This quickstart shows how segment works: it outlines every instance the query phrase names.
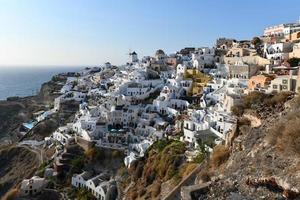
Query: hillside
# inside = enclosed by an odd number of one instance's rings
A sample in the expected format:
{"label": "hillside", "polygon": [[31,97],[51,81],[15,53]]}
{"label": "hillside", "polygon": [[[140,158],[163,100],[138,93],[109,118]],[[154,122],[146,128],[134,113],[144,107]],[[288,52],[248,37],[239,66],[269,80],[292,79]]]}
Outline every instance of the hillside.
{"label": "hillside", "polygon": [[121,170],[122,183],[125,199],[165,199],[210,199],[225,200],[229,199],[240,200],[244,199],[248,200],[261,199],[299,199],[300,177],[300,151],[299,147],[300,137],[300,97],[295,97],[290,93],[283,93],[266,95],[261,93],[253,93],[244,97],[242,103],[233,108],[233,112],[238,116],[238,123],[236,129],[229,133],[224,143],[216,146],[206,162],[201,165],[201,169],[195,180],[181,187],[175,196],[165,196],[185,177],[199,165],[196,163],[187,163],[184,158],[185,145],[181,142],[164,140],[156,143],[151,147],[144,158],[134,163],[127,173],[126,169]]}
{"label": "hillside", "polygon": [[2,196],[10,189],[20,182],[25,178],[29,178],[33,175],[40,164],[38,157],[35,153],[26,148],[22,147],[11,146],[7,147],[8,146],[3,146],[0,150],[0,164],[1,162],[0,169],[0,196]]}
{"label": "hillside", "polygon": [[[292,94],[279,94],[267,97],[259,93],[255,93],[245,97],[243,101],[239,106],[234,108],[239,111],[239,120],[237,130],[231,133],[227,139],[226,144],[220,145],[215,148],[210,158],[208,166],[199,173],[197,181],[194,183],[199,186],[190,193],[193,199],[295,199],[299,199],[300,183],[300,150],[299,146],[300,138],[300,98],[296,97],[290,100]],[[182,188],[182,191],[190,191],[191,186]],[[205,191],[203,183],[208,181],[208,186]]]}
{"label": "hillside", "polygon": [[177,141],[169,140],[161,140],[153,144],[144,158],[136,162],[130,167],[129,172],[123,172],[123,190],[125,199],[161,199],[167,193],[177,185],[183,178],[187,176],[189,172],[193,170],[197,165],[197,163],[186,163],[184,153],[186,149],[185,144],[181,142]]}
{"label": "hillside", "polygon": [[49,102],[53,102],[54,98],[57,97],[56,91],[59,91],[62,86],[60,83],[66,80],[62,78],[58,79],[54,79],[50,81],[43,84],[39,93],[35,96],[24,97],[20,98],[16,97],[10,97],[5,101],[0,101],[0,141],[2,145],[8,142],[13,142],[17,141],[20,136],[19,132],[19,128],[21,124],[28,121],[32,119],[32,113],[45,109],[45,107],[49,105]]}

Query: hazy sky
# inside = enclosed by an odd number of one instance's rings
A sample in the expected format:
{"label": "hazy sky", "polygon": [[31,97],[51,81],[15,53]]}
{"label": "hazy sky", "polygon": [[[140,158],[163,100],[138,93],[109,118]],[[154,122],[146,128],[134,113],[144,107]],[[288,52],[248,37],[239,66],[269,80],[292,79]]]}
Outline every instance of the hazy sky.
{"label": "hazy sky", "polygon": [[109,61],[116,65],[127,61],[129,49],[137,51],[139,55],[153,55],[156,49],[162,48],[168,53],[174,52],[179,49],[186,46],[198,46],[213,45],[216,38],[224,36],[240,39],[248,39],[256,35],[261,35],[265,26],[288,22],[294,22],[300,17],[300,11],[299,0],[192,0],[72,0],[0,0],[0,65],[91,65],[100,64]]}

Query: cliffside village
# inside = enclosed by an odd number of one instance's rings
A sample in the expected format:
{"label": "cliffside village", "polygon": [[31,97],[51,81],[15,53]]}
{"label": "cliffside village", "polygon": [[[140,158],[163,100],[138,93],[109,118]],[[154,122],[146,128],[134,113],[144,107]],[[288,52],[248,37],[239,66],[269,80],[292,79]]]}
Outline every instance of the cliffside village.
{"label": "cliffside village", "polygon": [[[65,170],[64,161],[70,154],[65,147],[68,144],[77,143],[85,149],[93,146],[124,151],[126,156],[124,160],[125,166],[129,167],[136,160],[144,156],[148,148],[156,141],[164,138],[168,138],[185,142],[187,146],[186,157],[187,161],[193,160],[199,150],[199,145],[204,145],[207,151],[212,151],[214,145],[222,142],[230,131],[234,130],[236,126],[236,119],[232,113],[231,108],[239,102],[243,96],[255,91],[266,93],[280,92],[284,91],[297,92],[300,82],[299,65],[287,62],[300,57],[300,23],[288,23],[265,28],[263,36],[241,41],[225,38],[219,38],[214,47],[185,48],[173,54],[167,54],[161,49],[157,50],[153,56],[139,57],[137,51],[130,52],[128,63],[120,66],[114,66],[108,62],[98,67],[86,68],[76,73],[61,74],[57,76],[67,76],[67,80],[60,92],[60,96],[56,98],[52,109],[38,114],[34,122],[24,123],[25,128],[29,130],[39,121],[43,120],[53,113],[60,111],[62,105],[71,102],[77,102],[79,109],[73,122],[58,128],[50,137],[46,137],[42,143],[48,147],[56,145],[56,152],[54,158],[54,168],[45,171],[52,176]],[[97,199],[107,199],[107,193],[116,187],[115,181],[104,173],[93,175],[88,172],[84,171],[80,174],[73,174],[72,187],[87,187]],[[24,196],[41,191],[47,178],[33,177],[22,182],[21,189]]]}

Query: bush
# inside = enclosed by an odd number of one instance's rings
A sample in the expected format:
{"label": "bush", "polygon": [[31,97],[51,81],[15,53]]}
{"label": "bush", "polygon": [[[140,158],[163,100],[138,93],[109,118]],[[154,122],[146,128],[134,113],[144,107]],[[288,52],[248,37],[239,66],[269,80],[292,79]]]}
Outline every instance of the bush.
{"label": "bush", "polygon": [[94,161],[99,160],[103,160],[105,157],[105,152],[101,149],[94,147],[92,147],[85,151],[85,157],[90,160]]}
{"label": "bush", "polygon": [[274,107],[276,105],[283,104],[290,98],[292,94],[289,92],[281,92],[279,93],[274,94],[271,98],[269,98],[264,100],[264,104],[265,104],[270,107]]}
{"label": "bush", "polygon": [[151,194],[152,198],[153,198],[157,197],[160,193],[161,189],[161,185],[158,181],[157,183],[153,184],[153,188]]}
{"label": "bush", "polygon": [[71,159],[71,164],[73,168],[74,171],[78,172],[82,171],[81,170],[84,166],[84,158],[81,156],[76,158],[75,157],[72,161]]}
{"label": "bush", "polygon": [[270,134],[268,138],[272,145],[276,145],[277,149],[282,151],[289,155],[295,154],[300,155],[300,125],[299,127],[300,121],[300,116],[299,109],[288,114],[285,119],[278,123],[270,130]]}
{"label": "bush", "polygon": [[182,167],[180,169],[179,174],[181,178],[183,178],[189,175],[197,166],[197,164],[193,163],[187,163]]}
{"label": "bush", "polygon": [[195,157],[193,161],[196,163],[202,163],[205,159],[206,158],[206,154],[202,152],[199,152],[196,157]]}
{"label": "bush", "polygon": [[217,168],[218,167],[227,161],[230,155],[230,151],[229,148],[224,145],[219,145],[215,147],[212,154],[211,159],[211,164],[213,168]]}
{"label": "bush", "polygon": [[113,150],[112,153],[112,157],[115,158],[120,158],[122,156],[122,152],[118,150]]}
{"label": "bush", "polygon": [[295,67],[299,65],[300,59],[300,58],[296,58],[295,57],[288,59],[287,63],[288,62],[290,65],[291,67]]}
{"label": "bush", "polygon": [[90,193],[87,189],[80,188],[82,189],[77,190],[76,195],[76,199],[79,200],[93,200],[97,199],[92,195],[91,191]]}
{"label": "bush", "polygon": [[135,169],[133,176],[134,180],[135,180],[139,179],[142,175],[143,171],[143,163],[142,162],[138,162],[137,167]]}
{"label": "bush", "polygon": [[244,108],[242,104],[239,104],[235,105],[231,107],[231,111],[234,115],[238,116],[242,116],[244,112]]}
{"label": "bush", "polygon": [[261,45],[262,42],[260,38],[258,37],[253,37],[253,39],[251,41],[252,44],[256,47],[260,45]]}
{"label": "bush", "polygon": [[170,144],[170,141],[168,140],[159,140],[153,144],[151,149],[154,149],[159,151],[159,152],[163,151],[165,147],[169,144]]}
{"label": "bush", "polygon": [[244,117],[241,118],[237,120],[239,121],[237,122],[239,126],[248,125],[252,124],[250,123],[252,122],[248,119]]}
{"label": "bush", "polygon": [[147,193],[145,192],[147,192],[145,188],[142,188],[139,192],[139,197],[141,197]]}
{"label": "bush", "polygon": [[184,153],[186,149],[185,145],[183,142],[171,140],[162,140],[155,143],[150,149],[147,156],[148,158],[146,163],[143,167],[143,177],[145,177],[146,185],[152,184],[153,180],[158,178],[164,181],[170,180],[171,179],[178,174],[180,168],[184,162]]}
{"label": "bush", "polygon": [[201,181],[204,182],[209,182],[211,179],[211,174],[207,171],[205,170],[204,172],[204,170],[200,172],[198,176]]}
{"label": "bush", "polygon": [[167,179],[171,179],[172,177],[178,173],[178,171],[176,170],[174,165],[170,165],[167,169],[166,174]]}
{"label": "bush", "polygon": [[232,113],[237,116],[242,116],[245,110],[250,109],[256,109],[260,107],[275,107],[275,106],[284,104],[286,101],[292,97],[292,93],[290,92],[283,92],[271,94],[267,94],[255,91],[254,91],[243,97],[240,103],[235,105],[231,109]]}
{"label": "bush", "polygon": [[138,197],[138,192],[135,190],[131,191],[131,193],[129,195],[130,199],[134,200],[135,199]]}

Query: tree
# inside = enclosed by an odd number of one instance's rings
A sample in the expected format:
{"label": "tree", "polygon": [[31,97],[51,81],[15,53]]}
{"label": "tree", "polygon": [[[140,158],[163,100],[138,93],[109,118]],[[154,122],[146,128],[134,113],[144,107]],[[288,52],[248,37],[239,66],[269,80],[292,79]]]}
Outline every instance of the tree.
{"label": "tree", "polygon": [[257,47],[262,44],[262,42],[260,38],[258,37],[254,37],[251,42],[255,47]]}
{"label": "tree", "polygon": [[299,58],[294,57],[287,60],[287,62],[291,65],[289,66],[294,67],[299,66],[300,62],[300,58]]}

